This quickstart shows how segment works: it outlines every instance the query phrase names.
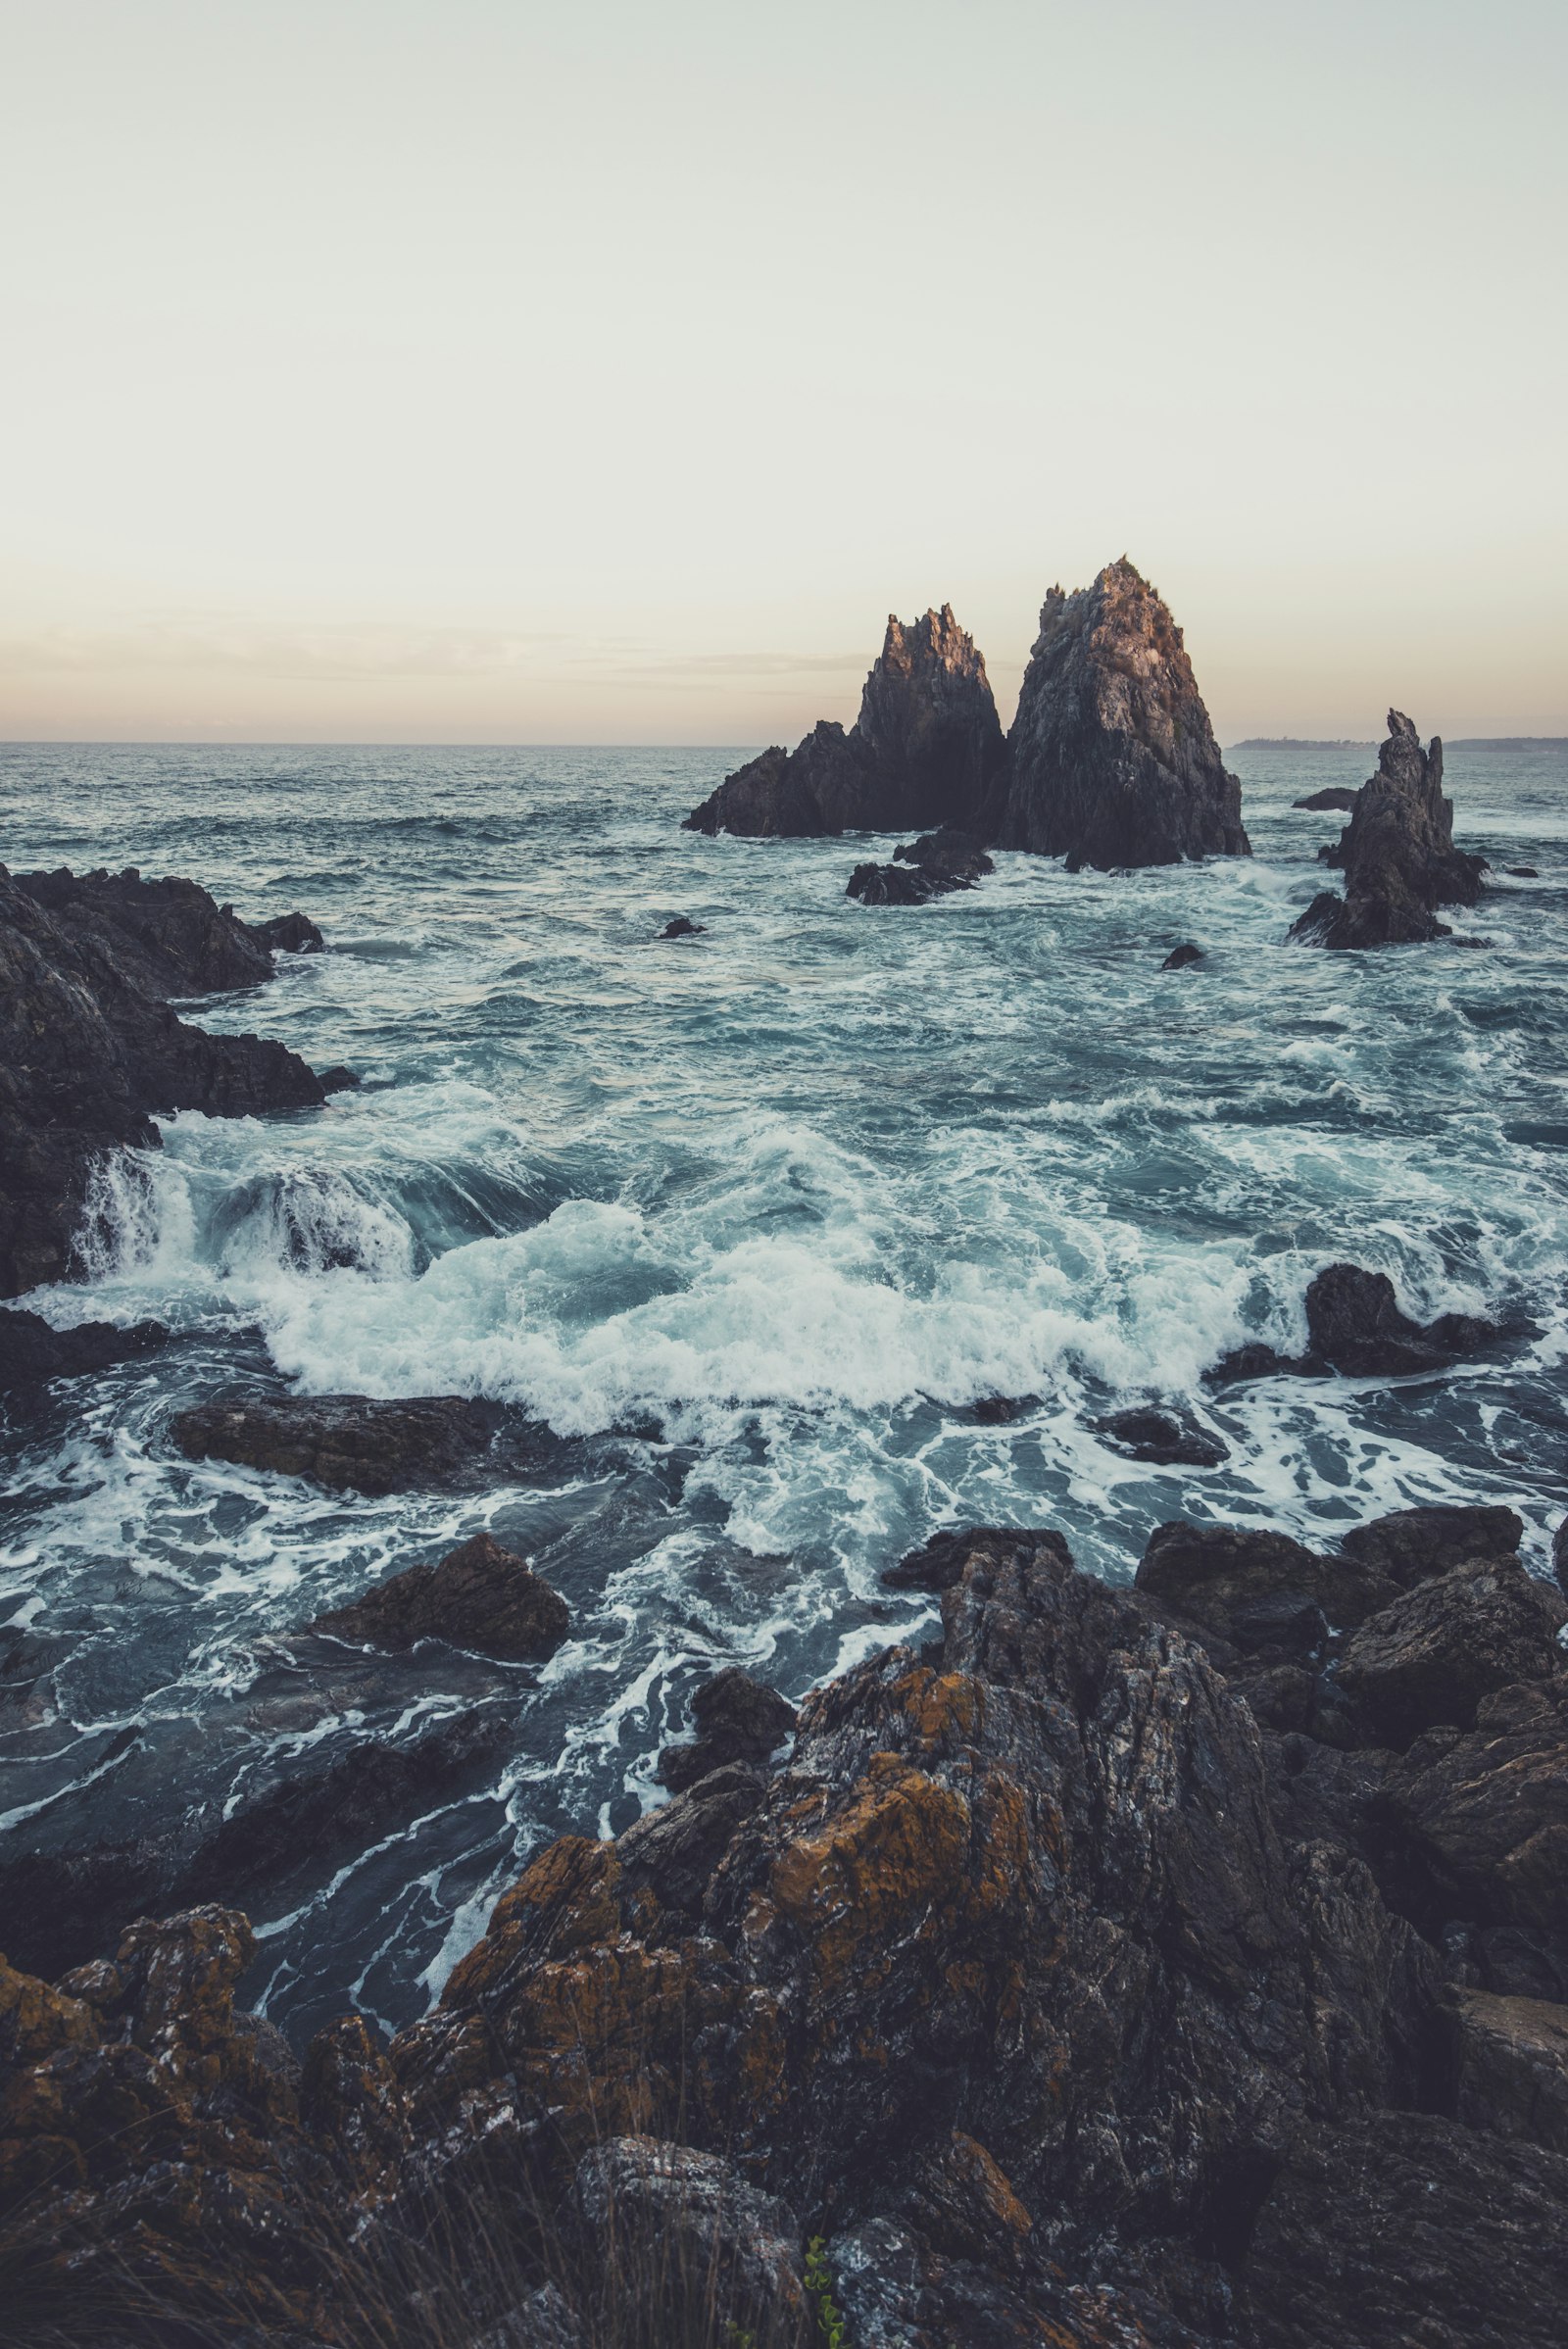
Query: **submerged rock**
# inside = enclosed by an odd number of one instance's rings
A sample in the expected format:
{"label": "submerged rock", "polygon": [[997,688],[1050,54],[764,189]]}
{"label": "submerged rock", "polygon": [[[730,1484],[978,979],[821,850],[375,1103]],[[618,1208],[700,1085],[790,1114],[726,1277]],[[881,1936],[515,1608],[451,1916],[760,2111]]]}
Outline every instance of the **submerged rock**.
{"label": "submerged rock", "polygon": [[1211,1384],[1223,1384],[1275,1375],[1398,1376],[1436,1370],[1497,1345],[1506,1334],[1499,1323],[1449,1312],[1422,1326],[1401,1311],[1390,1277],[1353,1264],[1339,1263],[1323,1268],[1308,1285],[1305,1301],[1309,1347],[1303,1356],[1289,1357],[1260,1343],[1250,1343],[1224,1355],[1206,1375]]}
{"label": "submerged rock", "polygon": [[1293,809],[1313,811],[1336,810],[1349,810],[1356,805],[1357,791],[1351,787],[1330,786],[1293,802]]}
{"label": "submerged rock", "polygon": [[1220,1440],[1205,1432],[1187,1413],[1157,1406],[1136,1406],[1119,1411],[1098,1423],[1099,1431],[1129,1455],[1155,1465],[1218,1466],[1228,1458],[1228,1448]]}
{"label": "submerged rock", "polygon": [[870,905],[919,905],[946,894],[972,889],[979,878],[995,869],[994,862],[975,837],[956,828],[945,827],[896,849],[894,863],[861,863],[853,872],[845,894]]}
{"label": "submerged rock", "polygon": [[1162,971],[1178,970],[1201,963],[1205,958],[1203,951],[1195,944],[1185,943],[1176,948],[1165,957],[1160,966]]}
{"label": "submerged rock", "polygon": [[355,1490],[368,1496],[430,1487],[455,1488],[483,1482],[486,1476],[555,1469],[564,1448],[548,1430],[496,1403],[454,1395],[388,1400],[349,1395],[247,1399],[206,1404],[178,1413],[170,1424],[172,1441],[190,1460],[212,1458],[308,1480],[331,1490]]}
{"label": "submerged rock", "polygon": [[95,1161],[121,1148],[157,1148],[156,1115],[187,1108],[226,1117],[321,1104],[328,1088],[283,1045],[247,1035],[210,1035],[177,1019],[165,998],[210,986],[251,985],[271,974],[270,954],[244,927],[189,882],[142,883],[137,875],[10,875],[0,866],[0,1296],[67,1277]]}
{"label": "submerged rock", "polygon": [[890,614],[882,654],[866,679],[858,717],[852,730],[821,720],[792,755],[775,746],[732,774],[685,820],[685,828],[703,832],[793,837],[972,821],[1004,756],[1003,737],[982,657],[948,606],[906,626]]}
{"label": "submerged rock", "polygon": [[1453,849],[1452,803],[1442,794],[1443,749],[1438,737],[1424,753],[1410,718],[1392,709],[1376,774],[1356,794],[1350,822],[1329,859],[1346,871],[1346,895],[1320,894],[1292,927],[1291,937],[1336,950],[1362,949],[1437,939],[1451,934],[1434,913],[1437,905],[1474,905],[1482,894],[1485,860]]}
{"label": "submerged rock", "polygon": [[568,1635],[571,1620],[564,1600],[520,1557],[503,1548],[488,1533],[479,1533],[446,1554],[439,1562],[415,1565],[373,1587],[355,1601],[318,1616],[308,1628],[340,1639],[390,1649],[407,1648],[422,1639],[436,1639],[508,1660],[545,1659]]}
{"label": "submerged rock", "polygon": [[670,941],[705,935],[704,928],[683,915],[672,918],[660,933],[661,941]]}
{"label": "submerged rock", "polygon": [[59,1330],[31,1311],[0,1308],[0,1389],[36,1385],[59,1377],[74,1377],[98,1372],[114,1364],[154,1350],[167,1344],[171,1333],[165,1324],[151,1319],[124,1327],[93,1321]]}
{"label": "submerged rock", "polygon": [[1250,854],[1241,815],[1241,784],[1224,767],[1179,629],[1163,602],[1125,558],[1102,570],[1092,587],[1068,595],[1054,587],[1046,599],[1008,741],[1008,766],[996,819],[987,833],[1001,845],[1060,856],[1099,868],[1166,864],[1207,856]]}

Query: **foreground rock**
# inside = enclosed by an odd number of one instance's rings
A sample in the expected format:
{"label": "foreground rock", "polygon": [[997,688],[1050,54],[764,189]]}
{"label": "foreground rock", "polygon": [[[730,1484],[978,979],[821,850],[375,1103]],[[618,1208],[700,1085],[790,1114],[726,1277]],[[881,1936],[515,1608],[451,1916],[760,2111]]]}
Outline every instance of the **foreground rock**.
{"label": "foreground rock", "polygon": [[1251,1343],[1225,1355],[1207,1375],[1211,1383],[1221,1384],[1273,1375],[1374,1377],[1409,1375],[1438,1370],[1497,1345],[1506,1334],[1499,1323],[1450,1312],[1421,1325],[1402,1312],[1390,1277],[1343,1262],[1326,1267],[1312,1279],[1304,1296],[1309,1346],[1303,1356],[1288,1357],[1263,1344]]}
{"label": "foreground rock", "polygon": [[1113,1414],[1099,1423],[1099,1430],[1119,1449],[1149,1464],[1213,1467],[1222,1464],[1229,1455],[1225,1444],[1200,1427],[1187,1413],[1159,1406],[1134,1406]]}
{"label": "foreground rock", "polygon": [[102,1323],[84,1323],[59,1330],[31,1311],[0,1308],[0,1389],[32,1387],[56,1378],[79,1376],[98,1372],[116,1363],[156,1350],[168,1342],[170,1332],[165,1325],[152,1319],[124,1327]]}
{"label": "foreground rock", "polygon": [[506,1660],[530,1660],[547,1658],[567,1636],[571,1622],[565,1602],[522,1558],[503,1548],[486,1533],[476,1534],[435,1563],[416,1565],[378,1585],[348,1605],[317,1616],[309,1629],[344,1640],[396,1650],[425,1639],[439,1639]]}
{"label": "foreground rock", "polygon": [[788,1701],[738,1667],[727,1668],[697,1688],[690,1703],[697,1736],[692,1742],[667,1745],[660,1757],[659,1776],[665,1786],[679,1792],[722,1766],[739,1763],[761,1764],[789,1737],[797,1724],[796,1710]]}
{"label": "foreground rock", "polygon": [[170,1424],[174,1444],[191,1460],[216,1459],[311,1481],[332,1491],[354,1490],[368,1496],[430,1487],[460,1489],[497,1475],[554,1470],[564,1448],[548,1430],[496,1403],[454,1395],[388,1400],[350,1395],[241,1399],[199,1406],[177,1414]]}
{"label": "foreground rock", "polygon": [[1046,599],[1008,741],[1008,770],[991,837],[1001,846],[1028,850],[1102,868],[1168,864],[1201,856],[1250,854],[1241,815],[1241,783],[1225,770],[1181,635],[1162,600],[1125,558],[1102,570],[1093,586],[1069,595],[1054,587]]}
{"label": "foreground rock", "polygon": [[1291,937],[1336,950],[1354,950],[1432,940],[1452,934],[1435,915],[1438,905],[1474,905],[1482,895],[1485,860],[1454,849],[1452,838],[1452,803],[1442,794],[1443,751],[1439,738],[1423,753],[1411,719],[1392,709],[1376,774],[1356,794],[1351,817],[1331,859],[1346,871],[1346,896],[1321,893],[1292,927]]}
{"label": "foreground rock", "polygon": [[0,1295],[10,1296],[68,1276],[94,1162],[118,1149],[158,1147],[156,1115],[187,1108],[224,1117],[320,1105],[328,1086],[284,1046],[251,1036],[210,1035],[177,1019],[165,999],[206,986],[244,986],[270,975],[271,955],[260,938],[188,882],[144,883],[135,875],[10,875],[0,866]]}
{"label": "foreground rock", "polygon": [[953,827],[946,827],[896,849],[894,862],[888,864],[862,863],[855,868],[845,894],[869,905],[920,905],[940,896],[972,889],[983,875],[995,869],[994,862],[976,838]]}
{"label": "foreground rock", "polygon": [[972,823],[1004,759],[1004,739],[981,655],[947,606],[906,627],[890,614],[882,655],[866,678],[858,718],[852,729],[821,720],[792,755],[775,746],[737,771],[686,818],[685,828],[702,832],[792,837]]}
{"label": "foreground rock", "polygon": [[[1479,1951],[1550,1962],[1568,1925],[1568,1723],[1562,1672],[1481,1698],[1474,1728],[1425,1732],[1402,1757],[1272,1730],[1238,1691],[1278,1641],[1301,1655],[1299,1613],[1376,1596],[1377,1557],[1401,1560],[1406,1594],[1443,1590],[1464,1534],[1449,1511],[1420,1568],[1420,1528],[1387,1524],[1362,1560],[1235,1529],[1164,1528],[1132,1593],[1076,1574],[1059,1534],[1008,1528],[944,1533],[889,1579],[942,1594],[939,1638],[873,1656],[806,1699],[784,1766],[722,1765],[613,1842],[566,1835],[534,1855],[430,2013],[381,2053],[355,2016],[318,2034],[299,2075],[231,2000],[252,1944],[243,1918],[210,1908],[130,1930],[114,1957],[49,1986],[0,1971],[0,2172],[40,2275],[78,2297],[68,2336],[88,2344],[92,2270],[156,2280],[172,2338],[189,2309],[335,2343],[352,2337],[387,2240],[517,2242],[511,2305],[589,2331],[617,2242],[629,2256],[616,2289],[652,2340],[684,2338],[694,2275],[715,2321],[784,2341],[807,2276],[805,2236],[825,2236],[830,2288],[860,2341],[943,2349],[956,2342],[1343,2349],[1345,2343],[1555,2343],[1568,2269],[1568,2160],[1559,2149],[1561,2014],[1518,2009],[1541,1995],[1480,1980]],[[571,2219],[548,2277],[504,2216],[521,2200]],[[493,2263],[452,2253],[419,2291],[480,2293]],[[448,2338],[484,2338],[478,2307],[458,2305]],[[320,2251],[323,2200],[346,2257]]]}

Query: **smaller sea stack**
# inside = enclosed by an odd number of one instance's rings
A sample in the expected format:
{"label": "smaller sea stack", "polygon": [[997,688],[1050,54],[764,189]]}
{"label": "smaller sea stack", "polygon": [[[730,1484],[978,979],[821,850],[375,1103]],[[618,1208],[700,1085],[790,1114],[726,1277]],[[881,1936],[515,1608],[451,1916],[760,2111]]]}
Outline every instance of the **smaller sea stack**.
{"label": "smaller sea stack", "polygon": [[1291,937],[1338,951],[1436,940],[1452,934],[1433,910],[1440,905],[1476,904],[1482,893],[1485,860],[1453,848],[1452,802],[1443,795],[1443,745],[1436,736],[1424,753],[1411,718],[1391,708],[1377,771],[1357,792],[1349,820],[1329,859],[1346,871],[1346,896],[1321,892],[1292,928]]}

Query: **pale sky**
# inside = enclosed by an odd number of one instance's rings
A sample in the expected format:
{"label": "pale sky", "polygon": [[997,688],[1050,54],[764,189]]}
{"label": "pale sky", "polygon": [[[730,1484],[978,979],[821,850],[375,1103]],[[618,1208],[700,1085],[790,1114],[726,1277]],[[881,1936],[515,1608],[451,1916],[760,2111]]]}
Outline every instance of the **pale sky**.
{"label": "pale sky", "polygon": [[1540,0],[1162,1],[690,0],[0,0],[0,737],[761,743],[853,710],[887,616],[949,601],[978,639],[1008,716],[1044,592],[1128,553],[1172,603],[1219,732],[1375,736],[1391,700],[1443,734],[1568,732],[1568,9]]}

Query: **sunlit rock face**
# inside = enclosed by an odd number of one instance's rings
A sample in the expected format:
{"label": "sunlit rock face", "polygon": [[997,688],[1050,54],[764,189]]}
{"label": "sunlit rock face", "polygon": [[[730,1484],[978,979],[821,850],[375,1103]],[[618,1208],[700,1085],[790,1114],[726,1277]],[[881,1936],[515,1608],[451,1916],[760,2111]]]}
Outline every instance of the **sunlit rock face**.
{"label": "sunlit rock face", "polygon": [[829,835],[856,829],[899,829],[973,822],[1004,758],[1004,739],[982,655],[946,605],[906,626],[890,614],[882,654],[866,678],[858,719],[849,732],[833,721],[820,721],[792,754],[775,746],[732,774],[686,820],[689,830],[779,837]]}
{"label": "sunlit rock face", "polygon": [[1187,858],[1251,853],[1241,816],[1240,784],[1225,768],[1179,629],[1165,603],[1125,559],[1104,567],[1091,587],[1068,594],[1056,586],[1046,597],[1008,743],[1008,771],[989,836],[1002,846],[1063,856],[1100,868],[1175,863]]}

